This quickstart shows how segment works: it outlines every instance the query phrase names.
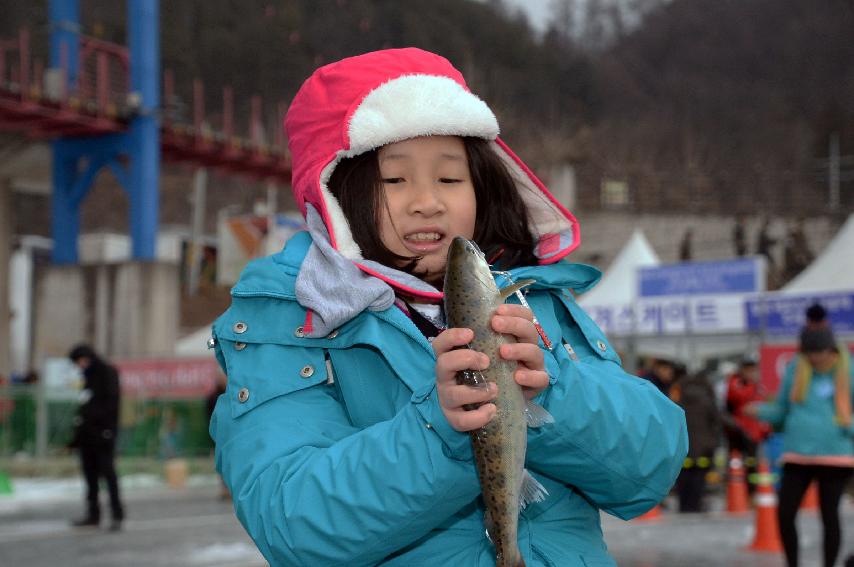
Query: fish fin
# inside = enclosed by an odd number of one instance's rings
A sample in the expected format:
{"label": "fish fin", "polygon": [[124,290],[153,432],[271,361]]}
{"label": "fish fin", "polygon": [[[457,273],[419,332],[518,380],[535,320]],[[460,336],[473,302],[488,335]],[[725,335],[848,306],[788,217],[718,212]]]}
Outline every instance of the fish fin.
{"label": "fish fin", "polygon": [[527,280],[522,280],[500,290],[499,291],[499,296],[502,302],[503,302],[511,295],[525,287],[534,283],[536,283],[536,280],[530,279],[525,279]]}
{"label": "fish fin", "polygon": [[485,534],[488,540],[494,545],[494,542],[490,534],[490,530],[494,527],[492,516],[489,510],[490,509],[486,509],[484,513],[484,522]]}
{"label": "fish fin", "polygon": [[548,493],[545,487],[538,481],[524,468],[520,496],[520,506],[523,510],[529,504],[544,501]]}
{"label": "fish fin", "polygon": [[553,417],[546,409],[532,401],[528,400],[524,411],[527,425],[534,428],[540,427],[547,423],[554,423],[555,421]]}

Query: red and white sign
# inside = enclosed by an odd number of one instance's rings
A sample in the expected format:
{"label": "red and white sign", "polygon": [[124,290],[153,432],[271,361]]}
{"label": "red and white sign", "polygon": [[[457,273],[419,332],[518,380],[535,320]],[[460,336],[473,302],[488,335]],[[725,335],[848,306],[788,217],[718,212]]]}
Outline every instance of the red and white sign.
{"label": "red and white sign", "polygon": [[[792,343],[790,344],[783,344],[763,345],[760,349],[760,367],[761,383],[769,394],[776,394],[785,373],[786,368],[797,352],[798,348],[798,344]],[[848,343],[848,349],[854,351],[854,343]]]}
{"label": "red and white sign", "polygon": [[123,360],[114,362],[120,374],[122,395],[132,398],[183,399],[195,399],[207,397],[214,390],[221,371],[214,357],[209,358],[152,359]]}

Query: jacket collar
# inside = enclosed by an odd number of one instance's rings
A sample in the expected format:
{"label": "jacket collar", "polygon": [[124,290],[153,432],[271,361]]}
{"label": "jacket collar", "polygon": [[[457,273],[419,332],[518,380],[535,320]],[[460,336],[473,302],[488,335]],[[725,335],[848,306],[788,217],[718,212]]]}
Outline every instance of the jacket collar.
{"label": "jacket collar", "polygon": [[[304,231],[293,236],[281,251],[271,256],[251,261],[241,275],[240,279],[231,291],[234,296],[261,295],[296,300],[295,283],[301,267],[312,243],[311,235]],[[583,264],[563,261],[552,264],[518,268],[508,271],[512,280],[531,279],[537,280],[530,289],[571,289],[578,294],[588,291],[602,278],[602,272],[595,267]],[[495,276],[501,288],[507,285],[507,281],[501,276]]]}

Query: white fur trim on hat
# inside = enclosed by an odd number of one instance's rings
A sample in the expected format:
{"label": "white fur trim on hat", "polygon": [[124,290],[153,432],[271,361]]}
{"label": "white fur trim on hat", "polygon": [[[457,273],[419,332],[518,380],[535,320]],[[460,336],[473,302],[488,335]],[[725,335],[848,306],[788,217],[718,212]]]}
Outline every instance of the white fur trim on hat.
{"label": "white fur trim on hat", "polygon": [[493,140],[500,134],[497,119],[485,102],[448,77],[418,74],[412,74],[392,79],[368,93],[351,116],[348,126],[349,149],[338,152],[337,157],[321,171],[320,186],[338,250],[343,256],[353,260],[362,260],[361,250],[353,239],[350,227],[337,200],[330,192],[327,185],[334,169],[342,158],[355,156],[387,144],[421,136],[436,135],[470,136]]}
{"label": "white fur trim on hat", "polygon": [[485,102],[448,77],[416,74],[398,77],[379,86],[368,94],[353,113],[348,125],[349,149],[346,156],[354,156],[390,143],[421,136],[436,135],[470,136],[493,140],[500,134],[497,119]]}
{"label": "white fur trim on hat", "polygon": [[391,143],[422,136],[439,135],[479,137],[490,141],[492,148],[507,166],[528,209],[535,238],[558,233],[571,234],[572,223],[556,208],[523,170],[495,141],[499,133],[497,119],[485,102],[448,77],[428,75],[405,75],[382,84],[367,95],[353,113],[348,125],[349,149],[339,151],[333,161],[323,168],[319,181],[337,250],[345,257],[352,260],[363,260],[362,252],[354,240],[350,226],[337,200],[328,189],[328,183],[333,171],[341,159],[355,156]]}
{"label": "white fur trim on hat", "polygon": [[337,199],[333,196],[328,187],[328,183],[336,166],[344,156],[344,152],[338,152],[336,158],[321,170],[320,181],[320,188],[332,227],[328,227],[333,234],[338,252],[350,260],[359,260],[363,259],[360,248],[353,238],[350,226]]}

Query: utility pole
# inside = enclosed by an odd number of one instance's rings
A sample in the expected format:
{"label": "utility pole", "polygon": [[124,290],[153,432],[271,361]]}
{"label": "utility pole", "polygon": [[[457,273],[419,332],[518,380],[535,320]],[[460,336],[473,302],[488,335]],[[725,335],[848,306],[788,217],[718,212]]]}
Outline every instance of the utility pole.
{"label": "utility pole", "polygon": [[190,296],[195,295],[198,290],[200,273],[204,247],[204,223],[206,208],[207,168],[200,167],[195,170],[194,179],[192,233],[190,247],[190,268],[188,276],[187,291]]}
{"label": "utility pole", "polygon": [[840,204],[840,150],[839,135],[837,131],[830,134],[829,150],[828,169],[829,183],[829,207],[831,211],[838,211]]}

